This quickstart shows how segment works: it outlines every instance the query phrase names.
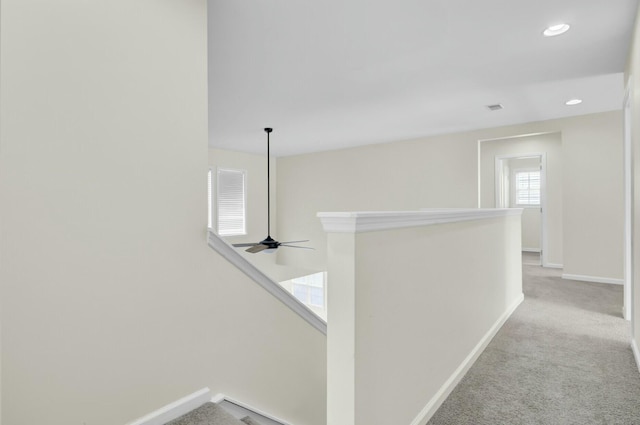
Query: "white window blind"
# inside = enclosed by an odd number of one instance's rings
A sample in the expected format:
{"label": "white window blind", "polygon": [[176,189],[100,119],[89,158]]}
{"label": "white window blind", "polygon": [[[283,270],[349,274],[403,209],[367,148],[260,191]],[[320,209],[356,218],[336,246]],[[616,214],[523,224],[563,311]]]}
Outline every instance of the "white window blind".
{"label": "white window blind", "polygon": [[245,223],[245,171],[240,170],[218,169],[217,176],[217,220],[218,234],[221,236],[227,236],[242,235],[246,234]]}
{"label": "white window blind", "polygon": [[519,171],[515,173],[516,197],[516,206],[540,206],[541,183],[540,176],[540,171]]}

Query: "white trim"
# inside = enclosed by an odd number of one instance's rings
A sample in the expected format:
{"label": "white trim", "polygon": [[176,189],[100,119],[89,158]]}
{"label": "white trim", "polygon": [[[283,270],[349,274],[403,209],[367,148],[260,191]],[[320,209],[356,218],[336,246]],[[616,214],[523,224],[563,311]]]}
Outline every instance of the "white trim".
{"label": "white trim", "polygon": [[612,284],[617,285],[624,285],[624,279],[609,278],[603,277],[582,275],[568,274],[563,273],[562,276],[563,279],[589,282],[598,283]]}
{"label": "white trim", "polygon": [[411,425],[425,425],[442,404],[472,366],[480,355],[516,309],[524,301],[524,294],[521,294],[507,309],[498,319],[458,367],[410,424]]}
{"label": "white trim", "polygon": [[548,223],[549,223],[548,216],[548,208],[547,163],[547,157],[546,153],[543,153],[540,158],[541,162],[541,206],[542,210],[541,219],[541,263],[543,267],[551,267],[548,256],[549,250]]}
{"label": "white trim", "polygon": [[225,395],[220,393],[212,397],[210,401],[217,404],[221,403],[225,401],[234,404],[263,417],[283,425],[291,425],[291,424],[283,420],[271,415],[266,413],[247,404],[242,402],[240,402]]}
{"label": "white trim", "polygon": [[633,198],[634,188],[633,175],[634,161],[632,135],[632,107],[633,79],[630,75],[626,85],[623,103],[624,121],[624,157],[623,161],[624,171],[624,281],[623,314],[625,319],[631,321],[632,335],[634,331],[634,322],[633,317],[634,313],[633,296],[634,265],[633,260],[634,255],[633,248],[633,217],[634,213]]}
{"label": "white trim", "polygon": [[210,401],[216,404],[218,404],[226,399],[226,395],[220,393],[213,396]]}
{"label": "white trim", "polygon": [[538,248],[524,248],[524,246],[521,250],[524,252],[539,253],[540,253],[541,250]]}
{"label": "white trim", "polygon": [[311,325],[325,335],[327,332],[327,325],[325,321],[317,315],[294,296],[252,264],[223,239],[210,230],[208,233],[208,243],[210,247],[219,253],[226,259],[258,284],[288,307]]}
{"label": "white trim", "polygon": [[[496,207],[500,206],[499,191],[501,185],[503,170],[502,161],[517,158],[532,158],[537,157],[540,159],[541,197],[541,205],[535,208],[541,208],[541,263],[543,267],[554,268],[562,268],[548,262],[548,232],[547,225],[548,221],[547,186],[547,156],[546,152],[532,152],[527,153],[504,155],[496,155],[494,161],[494,181],[495,187],[494,202]],[[538,133],[541,134],[554,134],[558,132],[552,132],[550,133]],[[518,137],[527,137],[525,136],[515,136]]]}
{"label": "white trim", "polygon": [[631,347],[633,352],[636,365],[639,371],[640,371],[640,352],[637,344],[635,338],[631,338]]}
{"label": "white trim", "polygon": [[199,407],[210,400],[211,396],[209,388],[204,388],[196,392],[169,404],[151,413],[129,423],[126,425],[163,425]]}
{"label": "white trim", "polygon": [[423,209],[419,211],[373,212],[321,212],[317,214],[321,221],[325,232],[330,233],[357,233],[411,227],[423,226],[456,222],[509,216],[522,214],[522,209],[517,208],[495,209],[461,209]]}
{"label": "white trim", "polygon": [[[482,185],[481,183],[482,169],[481,165],[482,163],[481,159],[482,145],[483,142],[488,142],[506,140],[545,135],[558,134],[562,131],[558,130],[556,131],[552,131],[540,132],[516,135],[499,137],[486,139],[479,139],[477,142],[477,162],[478,202],[478,208],[481,208],[481,197]],[[542,155],[539,153],[531,156],[537,156]],[[512,157],[520,157],[520,155],[515,155]],[[525,157],[528,155],[524,155]]]}
{"label": "white trim", "polygon": [[477,208],[481,208],[482,207],[481,200],[482,185],[481,174],[482,165],[481,156],[481,141],[479,140],[477,144],[477,200]]}
{"label": "white trim", "polygon": [[543,266],[547,268],[559,269],[563,269],[564,267],[564,265],[562,264],[551,263],[547,263],[547,264]]}
{"label": "white trim", "polygon": [[496,156],[494,159],[494,206],[497,208],[504,208],[510,206],[506,204],[505,199],[504,176],[504,168],[500,157]]}
{"label": "white trim", "polygon": [[535,136],[553,134],[561,132],[559,131],[548,131],[544,132],[538,132],[523,134],[507,136],[485,139],[479,139],[478,142],[480,144],[483,142],[499,141],[520,138],[531,137]]}

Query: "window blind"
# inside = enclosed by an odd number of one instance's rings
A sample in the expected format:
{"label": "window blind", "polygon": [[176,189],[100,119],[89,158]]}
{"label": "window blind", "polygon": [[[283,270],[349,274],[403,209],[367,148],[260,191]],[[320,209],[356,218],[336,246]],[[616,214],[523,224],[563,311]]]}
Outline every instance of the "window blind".
{"label": "window blind", "polygon": [[541,183],[539,171],[522,171],[520,172],[516,172],[516,205],[521,206],[536,206],[540,205]]}
{"label": "window blind", "polygon": [[240,170],[218,169],[217,175],[218,179],[217,186],[217,218],[218,234],[221,236],[229,236],[246,234],[245,225],[245,172]]}

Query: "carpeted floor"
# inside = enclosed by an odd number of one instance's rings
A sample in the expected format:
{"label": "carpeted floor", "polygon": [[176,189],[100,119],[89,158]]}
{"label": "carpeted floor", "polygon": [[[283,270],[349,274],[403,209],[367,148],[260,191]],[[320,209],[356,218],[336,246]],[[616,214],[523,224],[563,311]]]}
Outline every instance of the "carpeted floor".
{"label": "carpeted floor", "polygon": [[178,418],[167,423],[166,425],[260,425],[260,422],[248,416],[238,419],[220,405],[212,402],[208,402]]}
{"label": "carpeted floor", "polygon": [[522,261],[523,265],[539,265],[541,264],[540,259],[540,253],[532,252],[524,252],[523,250],[522,255]]}
{"label": "carpeted floor", "polygon": [[428,423],[430,425],[492,425],[547,424],[551,425],[580,424],[632,425],[640,423],[640,378],[630,346],[630,326],[621,316],[622,286],[581,282],[560,279],[561,271],[523,265],[525,300],[510,318],[459,384]]}

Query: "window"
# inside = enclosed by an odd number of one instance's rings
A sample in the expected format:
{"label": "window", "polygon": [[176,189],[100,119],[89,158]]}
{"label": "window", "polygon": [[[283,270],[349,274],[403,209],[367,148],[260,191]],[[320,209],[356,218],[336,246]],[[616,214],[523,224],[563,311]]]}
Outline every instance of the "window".
{"label": "window", "polygon": [[515,198],[516,206],[520,207],[535,206],[540,206],[541,186],[540,173],[539,169],[534,171],[530,170],[528,171],[515,171]]}
{"label": "window", "polygon": [[294,296],[303,303],[316,307],[325,308],[325,297],[324,272],[314,274],[292,279],[293,284],[292,291]]}
{"label": "window", "polygon": [[[216,205],[217,233],[221,236],[233,236],[246,234],[246,195],[245,197],[246,172],[242,170],[223,169],[219,168],[217,171],[217,190]],[[213,211],[211,190],[213,186],[211,179],[211,170],[209,173],[209,205],[210,211]],[[209,222],[210,227],[212,227],[213,221],[210,213]]]}

